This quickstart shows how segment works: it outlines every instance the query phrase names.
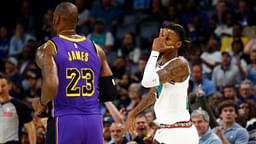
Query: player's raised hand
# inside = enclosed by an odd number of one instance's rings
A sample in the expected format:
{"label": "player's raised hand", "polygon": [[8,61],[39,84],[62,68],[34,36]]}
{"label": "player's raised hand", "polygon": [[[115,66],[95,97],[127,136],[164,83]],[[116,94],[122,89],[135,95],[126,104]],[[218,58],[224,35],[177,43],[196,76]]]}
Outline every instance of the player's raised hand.
{"label": "player's raised hand", "polygon": [[173,49],[174,47],[172,40],[169,40],[168,37],[169,34],[168,29],[160,29],[159,37],[155,38],[153,42],[152,50],[156,51],[163,52],[169,49]]}

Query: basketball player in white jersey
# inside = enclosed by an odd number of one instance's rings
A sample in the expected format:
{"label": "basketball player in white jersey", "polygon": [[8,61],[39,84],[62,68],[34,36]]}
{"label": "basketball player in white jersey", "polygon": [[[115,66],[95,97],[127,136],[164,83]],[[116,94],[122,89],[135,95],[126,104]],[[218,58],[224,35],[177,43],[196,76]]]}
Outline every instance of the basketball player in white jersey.
{"label": "basketball player in white jersey", "polygon": [[160,33],[158,38],[155,38],[152,46],[152,50],[145,69],[142,82],[143,86],[151,89],[148,95],[140,102],[138,106],[133,109],[129,114],[128,119],[126,125],[126,130],[130,131],[129,130],[133,128],[134,119],[138,114],[142,112],[148,107],[154,104],[154,109],[156,116],[156,121],[159,125],[159,128],[156,132],[154,138],[154,144],[199,144],[199,139],[198,134],[196,128],[192,124],[190,120],[190,116],[188,106],[187,90],[189,85],[190,73],[189,66],[187,61],[184,57],[178,56],[178,50],[185,49],[187,46],[188,42],[186,39],[186,34],[184,29],[181,25],[175,24],[169,24],[160,29]]}

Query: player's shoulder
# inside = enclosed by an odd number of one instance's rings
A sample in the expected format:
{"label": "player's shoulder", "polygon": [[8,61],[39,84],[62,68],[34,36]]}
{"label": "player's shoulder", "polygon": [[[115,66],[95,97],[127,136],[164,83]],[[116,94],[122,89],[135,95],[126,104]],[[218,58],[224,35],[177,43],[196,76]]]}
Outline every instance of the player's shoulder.
{"label": "player's shoulder", "polygon": [[37,54],[39,54],[39,55],[43,53],[46,53],[54,55],[57,53],[57,49],[56,46],[52,40],[48,40],[48,41],[44,43],[37,48]]}
{"label": "player's shoulder", "polygon": [[105,50],[104,52],[103,48],[100,47],[100,46],[93,42],[96,50],[97,51],[97,55],[101,58],[101,60],[105,59],[106,55],[105,57]]}
{"label": "player's shoulder", "polygon": [[175,59],[170,60],[170,63],[175,64],[179,64],[180,66],[180,64],[184,65],[182,64],[187,65],[188,63],[188,62],[186,58],[182,56],[178,56],[178,57],[173,58]]}

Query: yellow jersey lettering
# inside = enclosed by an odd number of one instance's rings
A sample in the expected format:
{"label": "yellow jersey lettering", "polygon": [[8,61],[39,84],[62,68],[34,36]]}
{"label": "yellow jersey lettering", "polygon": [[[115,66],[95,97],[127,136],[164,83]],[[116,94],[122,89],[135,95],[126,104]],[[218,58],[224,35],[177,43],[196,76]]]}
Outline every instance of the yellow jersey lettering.
{"label": "yellow jersey lettering", "polygon": [[68,57],[69,61],[72,61],[72,58],[70,52],[68,52]]}
{"label": "yellow jersey lettering", "polygon": [[76,56],[77,60],[81,60],[80,51],[76,51],[75,54],[76,52]]}
{"label": "yellow jersey lettering", "polygon": [[70,51],[66,54],[68,54],[68,60],[70,61],[79,60],[83,61],[88,62],[89,58],[89,53],[82,51]]}
{"label": "yellow jersey lettering", "polygon": [[88,58],[89,54],[87,53],[85,53],[85,61],[88,62]]}
{"label": "yellow jersey lettering", "polygon": [[76,60],[76,55],[74,51],[71,51],[72,56],[72,60]]}

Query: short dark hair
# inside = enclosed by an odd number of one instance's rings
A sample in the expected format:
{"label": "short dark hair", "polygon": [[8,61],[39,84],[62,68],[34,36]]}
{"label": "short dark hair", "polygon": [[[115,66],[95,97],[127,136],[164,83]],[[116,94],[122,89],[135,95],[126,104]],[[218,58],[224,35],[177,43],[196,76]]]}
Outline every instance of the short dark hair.
{"label": "short dark hair", "polygon": [[235,110],[236,114],[238,114],[238,108],[234,101],[232,100],[226,100],[222,102],[219,104],[218,111],[220,115],[222,111],[222,110],[227,107],[233,107]]}
{"label": "short dark hair", "polygon": [[0,72],[0,79],[4,79],[9,83],[12,81],[8,78],[10,77],[8,77],[4,74]]}

